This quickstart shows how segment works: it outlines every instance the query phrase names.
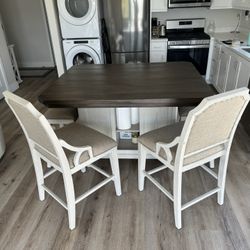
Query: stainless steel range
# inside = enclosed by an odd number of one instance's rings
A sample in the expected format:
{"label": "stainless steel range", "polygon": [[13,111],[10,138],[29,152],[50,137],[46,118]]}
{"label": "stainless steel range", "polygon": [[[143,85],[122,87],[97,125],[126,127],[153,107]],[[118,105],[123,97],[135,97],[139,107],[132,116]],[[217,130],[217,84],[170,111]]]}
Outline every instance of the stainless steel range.
{"label": "stainless steel range", "polygon": [[205,76],[206,72],[209,50],[210,42],[210,36],[204,32],[205,23],[205,19],[188,19],[190,20],[185,19],[185,20],[166,20],[166,26],[168,42],[168,52],[167,61],[187,61],[192,62],[197,69],[200,73]]}

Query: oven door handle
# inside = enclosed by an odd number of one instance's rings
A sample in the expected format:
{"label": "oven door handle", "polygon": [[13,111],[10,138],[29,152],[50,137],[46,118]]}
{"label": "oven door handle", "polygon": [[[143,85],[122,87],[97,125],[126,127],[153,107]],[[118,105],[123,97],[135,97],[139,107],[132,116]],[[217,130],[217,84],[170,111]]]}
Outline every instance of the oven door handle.
{"label": "oven door handle", "polygon": [[207,45],[205,44],[203,45],[170,45],[169,44],[168,49],[189,49],[204,48],[209,48],[210,46],[208,43]]}

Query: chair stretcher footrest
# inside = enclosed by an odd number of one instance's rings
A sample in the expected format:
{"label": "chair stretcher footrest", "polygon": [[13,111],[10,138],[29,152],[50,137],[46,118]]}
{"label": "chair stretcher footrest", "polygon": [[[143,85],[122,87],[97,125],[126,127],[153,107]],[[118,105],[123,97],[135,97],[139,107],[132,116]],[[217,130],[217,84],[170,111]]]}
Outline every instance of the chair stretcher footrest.
{"label": "chair stretcher footrest", "polygon": [[114,176],[109,176],[111,177],[107,178],[103,181],[98,184],[83,194],[81,195],[77,198],[75,203],[77,204],[78,203],[87,197],[91,194],[93,193],[100,188],[109,182],[113,180]]}
{"label": "chair stretcher footrest", "polygon": [[183,210],[193,205],[206,198],[218,192],[221,189],[218,187],[214,189],[213,189],[206,193],[188,202],[182,206],[181,210]]}

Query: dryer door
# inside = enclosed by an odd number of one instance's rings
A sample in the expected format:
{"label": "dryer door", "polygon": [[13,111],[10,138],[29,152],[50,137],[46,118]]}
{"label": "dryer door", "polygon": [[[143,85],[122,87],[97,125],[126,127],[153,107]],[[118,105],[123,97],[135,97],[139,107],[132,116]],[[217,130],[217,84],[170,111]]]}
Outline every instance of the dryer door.
{"label": "dryer door", "polygon": [[96,0],[57,0],[58,4],[59,12],[64,19],[70,24],[78,26],[86,24],[94,17],[96,10]]}
{"label": "dryer door", "polygon": [[99,56],[94,49],[93,49],[86,45],[77,45],[70,50],[66,56],[66,63],[67,69],[71,68],[73,65],[90,64],[101,64],[101,61]]}

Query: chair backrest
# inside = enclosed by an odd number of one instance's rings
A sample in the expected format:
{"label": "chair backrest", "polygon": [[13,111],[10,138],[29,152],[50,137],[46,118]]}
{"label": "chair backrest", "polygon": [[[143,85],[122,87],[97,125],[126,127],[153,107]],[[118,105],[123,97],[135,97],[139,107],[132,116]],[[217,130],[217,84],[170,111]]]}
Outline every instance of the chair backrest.
{"label": "chair backrest", "polygon": [[176,157],[182,162],[184,158],[201,154],[207,156],[219,150],[212,150],[219,147],[227,150],[230,146],[237,126],[244,111],[249,101],[249,89],[245,88],[243,88],[206,98],[193,110],[188,115],[181,135]]}
{"label": "chair backrest", "polygon": [[65,161],[66,157],[57,137],[46,118],[29,102],[22,98],[6,90],[3,94],[7,103],[15,115],[21,126],[24,132],[30,147],[31,151],[36,150],[45,157],[50,160],[61,165],[65,165]]}

